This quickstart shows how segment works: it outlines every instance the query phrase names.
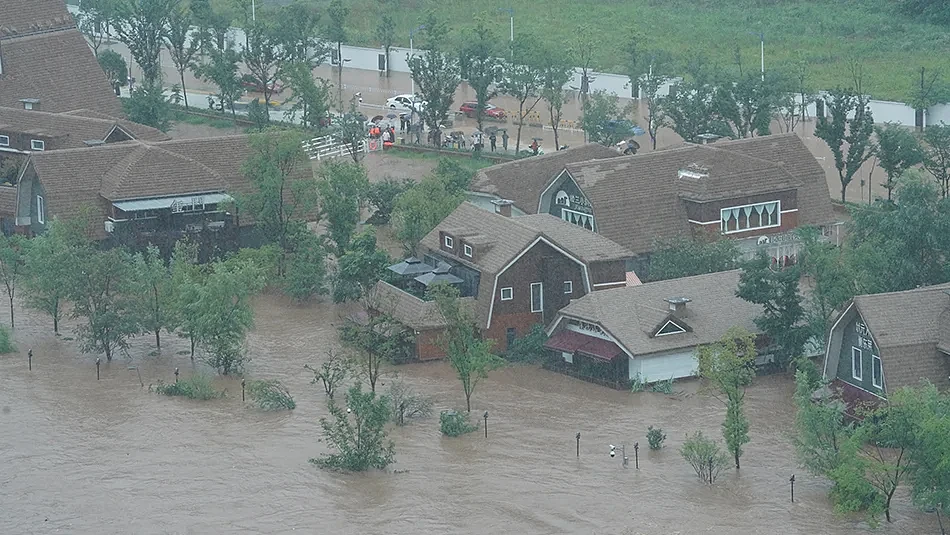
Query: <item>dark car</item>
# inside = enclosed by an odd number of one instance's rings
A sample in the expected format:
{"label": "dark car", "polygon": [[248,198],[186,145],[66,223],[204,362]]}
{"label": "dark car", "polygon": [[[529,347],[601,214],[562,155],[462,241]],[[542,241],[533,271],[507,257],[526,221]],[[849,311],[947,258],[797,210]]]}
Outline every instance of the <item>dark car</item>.
{"label": "dark car", "polygon": [[[487,102],[484,106],[484,115],[490,118],[497,119],[503,119],[507,116],[505,110]],[[459,110],[460,112],[465,114],[468,118],[473,118],[475,117],[478,104],[474,102],[467,102],[463,103]]]}

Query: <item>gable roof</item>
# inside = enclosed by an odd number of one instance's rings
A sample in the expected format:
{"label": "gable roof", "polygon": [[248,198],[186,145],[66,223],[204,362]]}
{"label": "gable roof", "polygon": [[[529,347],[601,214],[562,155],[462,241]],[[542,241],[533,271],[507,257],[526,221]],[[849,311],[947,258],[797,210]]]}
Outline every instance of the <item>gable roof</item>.
{"label": "gable roof", "polygon": [[887,391],[892,392],[900,387],[915,385],[922,379],[927,379],[938,385],[943,385],[950,373],[950,357],[938,352],[950,329],[950,283],[899,292],[857,296],[852,301],[868,327],[881,354]]}
{"label": "gable roof", "polygon": [[102,112],[86,109],[77,109],[60,114],[60,115],[81,117],[116,122],[127,132],[133,135],[135,139],[150,141],[163,141],[171,139],[167,134],[155,128],[118,117],[114,117]]}
{"label": "gable roof", "polygon": [[470,191],[489,194],[513,201],[518,208],[527,214],[536,213],[541,193],[554,177],[561,172],[565,165],[571,163],[619,156],[617,149],[597,144],[592,143],[567,149],[520,159],[492,166],[479,170],[472,181]]}
{"label": "gable roof", "polygon": [[14,217],[16,212],[16,186],[0,185],[0,217]]}
{"label": "gable roof", "polygon": [[[379,281],[370,291],[367,298],[370,308],[390,316],[401,324],[418,330],[444,327],[446,323],[435,301],[426,301],[408,293],[384,281]],[[464,307],[472,307],[474,301],[470,296],[461,300]]]}
{"label": "gable roof", "polygon": [[476,314],[484,326],[488,324],[493,289],[493,278],[520,254],[539,239],[543,239],[567,252],[586,264],[593,262],[627,259],[633,255],[629,251],[604,237],[546,214],[518,217],[508,217],[484,210],[468,202],[463,202],[419,243],[433,252],[441,249],[440,234],[444,232],[478,247],[474,258],[469,260],[461,256],[452,256],[453,259],[481,271],[481,279],[476,300]]}
{"label": "gable roof", "polygon": [[[246,134],[187,140],[176,140],[154,143],[136,141],[83,148],[32,153],[28,164],[36,173],[46,193],[46,209],[49,216],[68,217],[78,215],[83,205],[91,205],[105,211],[110,201],[173,196],[213,192],[248,193],[253,187],[243,174],[241,168],[250,151]],[[300,169],[301,176],[313,173],[311,167],[304,162]]]}
{"label": "gable roof", "polygon": [[0,107],[0,132],[19,132],[39,135],[57,139],[57,148],[79,148],[87,146],[85,142],[91,140],[105,140],[115,128],[119,128],[124,132],[136,139],[159,141],[171,139],[165,134],[155,128],[105,116],[91,117],[69,113],[51,113],[18,108]]}
{"label": "gable roof", "polygon": [[3,73],[0,77],[0,106],[23,107],[19,99],[32,98],[40,99],[40,109],[49,112],[64,112],[80,108],[88,108],[115,116],[123,116],[122,107],[99,64],[62,0],[0,0],[0,51],[2,55]]}
{"label": "gable roof", "polygon": [[[655,239],[685,235],[691,232],[683,199],[701,202],[797,189],[799,225],[826,224],[834,221],[830,197],[824,172],[811,153],[794,133],[716,143],[712,145],[689,145],[642,154],[578,163],[568,164],[565,169],[584,191],[593,206],[599,233],[639,254],[651,252]],[[704,168],[709,176],[701,179],[679,178],[679,171],[692,166]]]}
{"label": "gable roof", "polygon": [[[741,270],[728,271],[648,283],[640,285],[592,292],[572,302],[558,313],[562,316],[572,317],[599,324],[634,356],[693,347],[718,341],[730,327],[739,326],[753,333],[761,333],[752,320],[763,311],[761,307],[743,300],[735,295]],[[687,306],[687,316],[682,319],[671,316],[665,299],[672,297],[688,297],[691,301]],[[686,332],[661,336],[652,336],[670,320],[684,328]]]}

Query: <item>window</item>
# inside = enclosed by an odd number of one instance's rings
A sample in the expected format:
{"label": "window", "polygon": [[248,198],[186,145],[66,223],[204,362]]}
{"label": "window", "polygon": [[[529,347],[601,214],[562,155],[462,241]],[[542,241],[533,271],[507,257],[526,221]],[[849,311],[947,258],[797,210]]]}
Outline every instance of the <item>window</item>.
{"label": "window", "polygon": [[506,287],[501,289],[501,300],[503,301],[512,300],[513,298],[513,288],[511,287]]}
{"label": "window", "polygon": [[563,358],[565,362],[573,364],[573,353],[569,352],[562,352],[562,358]]}
{"label": "window", "polygon": [[24,109],[27,110],[32,110],[33,108],[33,103],[31,102],[24,102]]}
{"label": "window", "polygon": [[0,135],[0,146],[4,146],[5,147],[9,146],[9,136],[4,135]]}
{"label": "window", "polygon": [[506,349],[511,349],[516,339],[517,334],[515,328],[507,328],[506,333]]}
{"label": "window", "polygon": [[41,140],[37,140],[33,139],[32,141],[31,139],[31,149],[35,151],[44,151],[45,149],[45,142]]}
{"label": "window", "polygon": [[564,281],[563,286],[563,293],[569,295],[573,293],[573,282],[569,280],[568,281]]}
{"label": "window", "polygon": [[668,321],[664,326],[657,331],[656,336],[661,336],[682,333],[687,332],[684,328],[672,321]]}
{"label": "window", "polygon": [[450,236],[445,236],[444,239],[444,244],[446,248],[452,249],[454,246],[454,241],[452,237]]}
{"label": "window", "polygon": [[473,255],[473,249],[470,245],[466,244],[463,244],[463,251],[465,256],[471,258]]}
{"label": "window", "polygon": [[862,354],[862,350],[856,347],[852,347],[852,374],[853,378],[859,381],[863,381],[863,371]]}
{"label": "window", "polygon": [[877,355],[872,355],[872,385],[878,388],[883,388],[882,371],[882,363],[881,358]]}
{"label": "window", "polygon": [[721,232],[726,233],[738,232],[762,228],[767,228],[780,226],[781,204],[780,200],[762,203],[721,209]]}
{"label": "window", "polygon": [[39,195],[36,196],[37,210],[37,221],[41,224],[45,224],[45,201],[43,197]]}
{"label": "window", "polygon": [[538,282],[536,283],[531,283],[530,287],[531,307],[531,312],[542,312],[543,306],[543,297],[542,293],[543,287],[542,283]]}

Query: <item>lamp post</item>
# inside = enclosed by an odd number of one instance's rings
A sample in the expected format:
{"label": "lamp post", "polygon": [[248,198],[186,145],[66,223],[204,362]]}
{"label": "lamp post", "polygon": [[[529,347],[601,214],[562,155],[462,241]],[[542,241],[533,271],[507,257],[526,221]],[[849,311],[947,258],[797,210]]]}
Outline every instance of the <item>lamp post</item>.
{"label": "lamp post", "polygon": [[251,0],[252,8],[252,21],[255,21],[256,23],[256,5],[255,0]]}
{"label": "lamp post", "polygon": [[758,35],[760,38],[760,66],[761,80],[764,81],[764,32],[748,32],[752,35]]}
{"label": "lamp post", "polygon": [[489,437],[488,436],[487,423],[489,412],[485,411],[483,416],[484,420],[484,428],[485,438]]}
{"label": "lamp post", "polygon": [[[413,38],[414,34],[425,29],[425,25],[420,25],[420,26],[410,31],[409,38],[410,36],[410,47],[409,58],[412,58],[414,54]],[[410,68],[411,89],[411,93],[414,97],[415,94],[414,87],[414,80]]]}
{"label": "lamp post", "polygon": [[[623,468],[627,468],[628,464],[628,458],[625,453],[625,444],[621,446],[622,464]],[[616,453],[616,448],[614,445],[610,445],[610,449],[609,454],[611,458],[615,457]]]}
{"label": "lamp post", "polygon": [[499,11],[506,12],[509,14],[510,22],[510,41],[513,45],[513,15],[514,11],[512,7],[506,8],[499,8]]}

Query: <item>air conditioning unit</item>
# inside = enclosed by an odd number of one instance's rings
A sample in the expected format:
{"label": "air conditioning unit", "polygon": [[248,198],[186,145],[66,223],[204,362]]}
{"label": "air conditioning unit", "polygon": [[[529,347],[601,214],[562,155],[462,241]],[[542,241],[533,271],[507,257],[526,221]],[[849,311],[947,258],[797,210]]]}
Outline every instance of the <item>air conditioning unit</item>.
{"label": "air conditioning unit", "polygon": [[104,221],[104,226],[105,232],[110,233],[110,234],[114,232],[115,226],[115,222],[109,220],[105,220],[107,221]]}

